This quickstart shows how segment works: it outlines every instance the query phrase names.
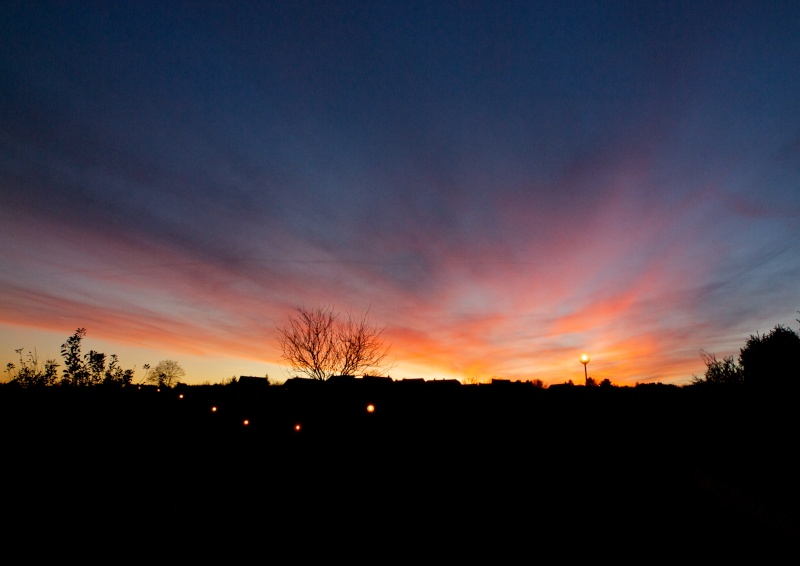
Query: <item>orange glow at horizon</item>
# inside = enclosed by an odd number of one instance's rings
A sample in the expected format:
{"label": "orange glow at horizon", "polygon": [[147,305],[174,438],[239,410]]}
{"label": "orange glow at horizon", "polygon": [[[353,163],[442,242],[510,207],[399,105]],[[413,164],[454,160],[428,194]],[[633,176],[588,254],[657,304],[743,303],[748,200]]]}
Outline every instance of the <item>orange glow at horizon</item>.
{"label": "orange glow at horizon", "polygon": [[[574,350],[589,344],[600,363],[593,363],[593,378],[622,384],[658,380],[687,382],[704,368],[697,350],[710,348],[705,333],[707,326],[675,321],[664,330],[663,321],[674,317],[674,307],[686,301],[671,263],[682,248],[679,241],[635,269],[619,285],[613,267],[624,261],[636,246],[627,239],[618,238],[613,225],[609,233],[586,244],[572,232],[559,233],[556,243],[545,248],[536,242],[524,242],[525,255],[538,258],[548,266],[544,277],[535,265],[501,264],[490,269],[474,269],[468,264],[444,258],[441,279],[431,297],[421,296],[412,289],[393,287],[372,272],[369,264],[348,267],[367,282],[366,292],[382,298],[370,311],[370,320],[386,327],[385,334],[395,366],[388,372],[394,377],[527,380],[540,379],[548,385],[584,377],[574,368]],[[104,344],[101,351],[120,354],[120,361],[129,366],[155,362],[144,348],[158,348],[158,357],[183,359],[184,355],[195,356],[193,371],[187,370],[188,382],[215,381],[229,374],[228,365],[238,365],[237,375],[263,375],[265,366],[271,376],[292,373],[282,366],[272,325],[262,325],[261,320],[285,321],[295,297],[306,296],[310,302],[322,296],[303,279],[281,278],[278,282],[290,298],[284,303],[269,304],[260,292],[250,293],[247,286],[225,283],[234,276],[227,265],[194,265],[189,271],[176,273],[168,286],[153,278],[113,278],[112,290],[88,279],[86,285],[97,285],[101,295],[119,293],[115,301],[60,297],[56,293],[17,289],[12,301],[0,302],[5,325],[30,325],[28,305],[35,305],[41,330],[56,334],[55,345],[74,330],[74,319],[87,328],[86,347],[93,346],[100,337],[114,344]],[[159,262],[181,264],[182,257],[169,250],[160,250]],[[347,289],[340,282],[327,289],[325,297],[347,297]],[[158,295],[166,308],[147,308],[140,297]],[[139,347],[133,360],[114,345]],[[124,257],[126,252],[109,242],[109,257]],[[185,315],[202,304],[198,319]],[[222,318],[236,321],[223,327],[215,322]],[[335,306],[341,312],[348,310],[346,302]],[[212,360],[217,374],[209,374]],[[215,300],[207,300],[211,288]]]}
{"label": "orange glow at horizon", "polygon": [[[384,336],[391,346],[390,357],[397,361],[388,373],[396,378],[450,379],[488,381],[494,378],[526,381],[540,378],[546,385],[584,377],[574,366],[574,350],[582,345],[591,345],[600,363],[593,363],[592,378],[619,384],[653,381],[689,382],[692,376],[703,371],[699,348],[711,349],[704,333],[708,326],[675,324],[665,330],[657,325],[673,316],[670,308],[684,298],[676,291],[670,291],[672,300],[662,304],[653,302],[665,285],[664,255],[624,286],[585,289],[580,281],[592,278],[592,273],[580,275],[580,269],[567,262],[556,263],[549,278],[529,280],[524,272],[511,272],[503,268],[472,273],[454,262],[450,279],[457,274],[473,277],[470,281],[448,280],[435,297],[423,300],[406,290],[384,289],[380,280],[374,281],[376,293],[386,292],[398,306],[373,308],[369,319],[387,326]],[[241,295],[227,285],[214,296],[221,312],[229,310],[238,321],[229,330],[161,312],[104,308],[85,302],[72,302],[50,297],[47,306],[60,314],[39,319],[48,332],[64,332],[65,319],[88,319],[86,345],[93,345],[99,336],[116,343],[160,348],[159,356],[182,359],[182,354],[196,356],[194,371],[187,371],[187,382],[216,381],[228,371],[220,360],[215,375],[208,375],[210,363],[219,352],[242,368],[238,375],[262,375],[266,365],[270,376],[293,373],[282,366],[272,330],[253,321],[252,312],[265,319],[284,320],[291,309],[286,305],[259,304],[254,296]],[[204,295],[193,286],[197,280],[178,280],[176,293],[182,293],[178,307],[185,297],[202,302]],[[191,274],[216,281],[230,274],[212,264]],[[145,353],[132,360],[112,345],[102,347],[107,352],[119,353],[124,364],[141,366]],[[18,325],[28,321],[24,312],[15,308],[5,313],[7,322]],[[42,298],[23,292],[22,303]],[[610,255],[605,260],[596,257],[598,265],[615,263]],[[612,254],[610,247],[602,253]]]}

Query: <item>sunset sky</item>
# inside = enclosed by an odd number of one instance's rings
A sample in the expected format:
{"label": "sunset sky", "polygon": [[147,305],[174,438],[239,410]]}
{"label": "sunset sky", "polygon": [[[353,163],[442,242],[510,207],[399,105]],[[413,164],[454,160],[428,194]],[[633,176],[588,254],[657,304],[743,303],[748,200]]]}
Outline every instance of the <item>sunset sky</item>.
{"label": "sunset sky", "polygon": [[685,2],[157,2],[3,2],[0,8],[0,361],[18,363],[17,348],[60,361],[59,347],[79,326],[87,329],[84,347],[115,355],[142,379],[142,366],[173,358],[186,369],[186,383],[218,382],[239,374],[290,378],[276,345],[277,331],[295,306],[328,305],[343,313],[368,313],[391,345],[392,378],[583,381],[582,351],[590,354],[589,376],[622,385],[650,382],[685,384],[705,370],[699,351],[736,356],[749,335],[783,324],[796,329],[800,300],[800,3],[786,2],[702,2]]}

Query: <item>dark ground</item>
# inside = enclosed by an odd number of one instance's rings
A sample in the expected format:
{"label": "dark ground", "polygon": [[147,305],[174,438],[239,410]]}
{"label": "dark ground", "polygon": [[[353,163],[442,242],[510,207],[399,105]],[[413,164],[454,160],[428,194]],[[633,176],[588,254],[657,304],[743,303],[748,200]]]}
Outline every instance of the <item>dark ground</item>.
{"label": "dark ground", "polygon": [[[316,557],[382,563],[407,558],[428,563],[485,558],[493,563],[545,560],[549,563],[598,558],[636,564],[675,559],[751,559],[766,563],[797,563],[800,547],[796,453],[798,422],[786,398],[756,401],[740,392],[727,394],[671,387],[535,389],[518,383],[506,386],[410,387],[382,383],[371,387],[339,386],[245,388],[213,386],[165,390],[68,390],[58,388],[37,392],[0,386],[3,444],[3,530],[7,542],[36,557],[49,552],[65,557],[153,556],[156,552],[176,558],[223,552],[229,564],[236,555],[291,553],[292,561],[305,562]],[[374,414],[364,408],[374,402]]]}

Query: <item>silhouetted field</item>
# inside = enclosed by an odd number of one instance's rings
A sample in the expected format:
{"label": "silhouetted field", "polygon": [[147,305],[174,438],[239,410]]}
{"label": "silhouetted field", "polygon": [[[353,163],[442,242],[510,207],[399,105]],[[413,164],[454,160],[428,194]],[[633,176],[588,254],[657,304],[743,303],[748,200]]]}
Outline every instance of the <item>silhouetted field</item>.
{"label": "silhouetted field", "polygon": [[565,558],[592,555],[624,559],[724,557],[796,555],[798,549],[797,418],[788,399],[754,400],[739,390],[727,393],[672,387],[538,389],[521,384],[462,386],[379,383],[336,386],[324,383],[277,387],[197,386],[157,391],[153,389],[49,388],[38,391],[0,388],[4,449],[4,523],[25,533],[71,532],[73,542],[98,531],[118,541],[140,541],[129,550],[141,549],[145,541],[181,541],[195,549],[214,540],[238,541],[236,547],[289,545],[298,556],[321,551],[321,539],[341,553],[376,546],[391,557],[435,548],[443,557],[488,555],[503,563],[522,552],[534,556],[548,548]]}

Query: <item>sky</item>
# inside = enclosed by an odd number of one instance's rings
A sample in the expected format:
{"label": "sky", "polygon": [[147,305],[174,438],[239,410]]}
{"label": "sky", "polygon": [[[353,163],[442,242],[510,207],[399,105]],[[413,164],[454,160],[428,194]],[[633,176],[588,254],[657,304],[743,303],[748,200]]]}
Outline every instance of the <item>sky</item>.
{"label": "sky", "polygon": [[182,364],[188,384],[215,383],[240,375],[268,376],[279,382],[295,374],[282,361],[276,337],[295,307],[327,306],[344,315],[367,313],[390,347],[391,378],[584,382],[580,353],[589,353],[588,376],[621,385],[653,382],[687,384],[706,369],[699,352],[736,356],[748,337],[780,325],[798,328],[800,287],[800,3],[787,2],[538,2],[242,2],[3,2],[0,6],[0,362],[18,363],[17,349],[60,361],[60,345],[79,328],[87,329],[82,348],[114,355],[141,380],[144,366],[169,358]]}

